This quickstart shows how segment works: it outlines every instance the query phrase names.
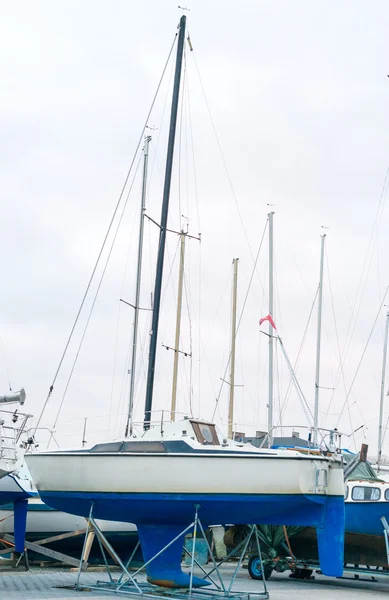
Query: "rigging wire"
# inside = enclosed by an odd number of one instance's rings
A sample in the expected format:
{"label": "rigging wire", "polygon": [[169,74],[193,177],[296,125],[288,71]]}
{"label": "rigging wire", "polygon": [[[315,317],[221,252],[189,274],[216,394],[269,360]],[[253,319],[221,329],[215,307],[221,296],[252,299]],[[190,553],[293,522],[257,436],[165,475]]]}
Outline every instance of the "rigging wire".
{"label": "rigging wire", "polygon": [[186,272],[184,269],[184,284],[185,298],[187,309],[188,318],[189,324],[189,349],[190,357],[189,355],[190,363],[189,388],[189,405],[191,414],[193,417],[192,395],[193,397],[193,337],[192,330],[193,332],[192,321],[191,308],[189,300],[191,296],[190,289],[190,285],[187,281]]}
{"label": "rigging wire", "polygon": [[151,127],[150,129],[158,131],[156,141],[153,145],[154,151],[153,158],[150,165],[148,178],[147,185],[147,197],[150,198],[150,186],[153,179],[154,169],[156,168],[160,181],[161,185],[163,185],[163,174],[159,170],[159,166],[157,160],[159,147],[162,135],[162,126],[164,122],[169,99],[170,99],[171,84],[172,82],[174,70],[174,62],[172,62],[168,82],[166,88],[166,92],[163,105],[162,113],[159,125],[157,128]]}
{"label": "rigging wire", "polygon": [[[261,333],[260,329],[258,329],[258,349],[257,356],[258,372],[257,370],[258,375],[256,384],[257,388],[256,395],[257,401],[254,401],[253,420],[254,423],[258,424],[259,422],[261,410],[261,395],[262,391],[265,387],[267,379],[266,380],[267,375],[266,371],[262,367],[264,363],[262,360],[262,352],[263,346],[262,342],[263,336]],[[263,288],[260,304],[260,314],[264,314],[265,306],[265,302],[267,305],[267,300],[265,295],[265,291]],[[266,262],[266,270],[265,275],[267,278],[268,272],[268,262]]]}
{"label": "rigging wire", "polygon": [[[346,339],[342,350],[344,364],[348,354],[355,331],[356,325],[362,305],[362,301],[365,293],[372,262],[375,247],[377,242],[379,230],[387,197],[388,186],[389,182],[389,165],[388,167],[385,176],[376,212],[370,237],[367,250],[363,264],[361,273],[357,288],[357,292],[350,317],[346,334]],[[340,375],[340,369],[338,372],[335,386],[336,388]],[[354,317],[355,310],[358,304],[356,316]],[[373,243],[374,236],[376,241]],[[371,251],[370,260],[368,259]],[[349,331],[352,326],[351,333]],[[362,282],[363,287],[361,292]]]}
{"label": "rigging wire", "polygon": [[[226,295],[226,290],[228,286],[230,279],[229,274],[223,285],[220,286],[221,292],[219,296],[219,300],[215,311],[211,320],[210,326],[207,329],[207,336],[205,342],[201,333],[201,325],[202,324],[198,323],[199,337],[199,363],[202,364],[201,357],[204,356],[210,383],[215,398],[217,394],[213,379],[213,373],[211,373],[209,364],[208,360],[208,356],[206,348],[208,347],[215,324],[218,319],[221,304]],[[203,281],[206,285],[206,289],[210,297],[212,297],[209,287],[206,283],[206,279],[204,277]],[[200,414],[200,398],[199,403],[198,414]],[[224,327],[224,324],[221,325]]]}
{"label": "rigging wire", "polygon": [[118,347],[119,333],[120,322],[121,312],[121,303],[119,300],[118,306],[116,327],[115,344],[113,362],[113,369],[111,382],[110,403],[108,417],[108,437],[110,436],[111,424],[111,417],[113,405],[115,382],[116,368]]}
{"label": "rigging wire", "polygon": [[140,153],[138,164],[123,207],[109,251],[103,269],[93,300],[88,316],[82,335],[65,387],[60,404],[52,429],[55,430],[63,405],[73,374],[89,325],[94,309],[105,275],[111,256],[117,237],[127,205],[129,197],[133,187],[137,174],[142,156]]}
{"label": "rigging wire", "polygon": [[[327,249],[327,246],[325,246],[325,261],[327,269],[327,275],[328,279],[332,310],[335,330],[337,347],[339,360],[339,367],[342,378],[343,386],[345,397],[347,397],[347,391],[346,380],[340,345],[338,331],[332,287],[329,265],[329,261]],[[347,405],[351,429],[352,432],[354,445],[355,445],[355,435],[354,428],[352,423],[350,407],[348,399],[347,400]],[[336,383],[330,400],[326,417],[330,414],[329,412],[334,396],[336,388]],[[324,425],[326,422],[327,418],[325,418]]]}
{"label": "rigging wire", "polygon": [[344,410],[356,379],[359,372],[360,367],[364,358],[367,348],[374,330],[376,324],[379,317],[386,298],[386,296],[389,290],[389,284],[386,289],[381,302],[368,337],[355,373],[353,378],[344,403],[339,417],[336,426],[338,426],[339,422]]}
{"label": "rigging wire", "polygon": [[[193,179],[196,208],[197,218],[198,232],[201,232],[201,225],[198,192],[197,176],[194,147],[193,128],[189,83],[189,71],[187,71],[186,83],[187,103],[187,108],[189,124],[189,131],[191,152],[192,156],[191,161],[193,168]],[[201,340],[201,326],[202,318],[201,320],[202,292],[202,265],[201,242],[201,236],[200,239],[199,266],[198,278],[199,284],[199,303],[198,308],[199,312],[198,325],[198,339]],[[200,413],[201,381],[201,346],[199,343],[198,347],[199,351],[198,360],[198,386],[199,408],[199,415]]]}
{"label": "rigging wire", "polygon": [[313,416],[309,404],[306,399],[303,392],[301,387],[293,370],[293,368],[285,349],[282,339],[278,336],[276,336],[277,341],[278,340],[288,368],[300,400],[303,409],[308,422],[310,423],[309,415],[311,418],[311,422],[313,422]]}
{"label": "rigging wire", "polygon": [[[207,97],[197,62],[195,52],[190,52],[193,56],[194,62],[201,88],[210,120],[222,161],[230,187],[232,195],[238,214],[247,244],[251,257],[255,265],[256,265],[253,252],[244,223],[235,191],[224,154],[221,145]],[[264,287],[260,278],[259,272],[255,271],[258,277],[260,285],[264,291]]]}
{"label": "rigging wire", "polygon": [[[305,328],[300,345],[297,356],[295,362],[293,366],[293,372],[296,372],[299,362],[306,336],[310,323],[313,313],[315,305],[319,290],[319,286],[318,286],[315,294],[311,308]],[[287,388],[284,401],[282,405],[280,418],[284,413],[285,412],[291,388],[293,382],[291,377]]]}
{"label": "rigging wire", "polygon": [[[255,259],[253,268],[246,293],[241,311],[238,322],[236,330],[236,336],[239,330],[249,294],[256,269],[257,264],[259,256],[265,236],[268,224],[268,220],[267,218],[257,253]],[[231,351],[229,356],[220,387],[218,395],[216,399],[215,406],[212,417],[212,421],[214,419],[220,398],[224,383],[226,377],[230,362],[231,358]]]}
{"label": "rigging wire", "polygon": [[[388,429],[389,421],[389,413],[388,415],[382,437],[382,443],[381,445],[383,449],[386,434]],[[365,425],[367,424],[366,422]]]}
{"label": "rigging wire", "polygon": [[64,360],[76,327],[87,297],[98,266],[117,213],[123,197],[139,149],[143,139],[144,133],[146,128],[162,83],[171,55],[177,39],[177,32],[175,35],[154,96],[149,110],[137,145],[118,198],[110,223],[106,232],[90,277],[83,296],[80,306],[66,342],[65,347],[56,370],[45,401],[36,423],[33,435],[34,436],[40,423],[45,410],[54,388],[56,381]]}
{"label": "rigging wire", "polygon": [[281,402],[281,383],[280,370],[279,357],[278,346],[276,343],[275,350],[275,360],[276,372],[277,390],[277,394],[279,413],[279,425],[282,427]]}
{"label": "rigging wire", "polygon": [[[119,334],[122,304],[119,300],[118,305],[115,340],[115,345],[113,361],[113,366],[111,383],[110,402],[108,417],[108,437],[110,434],[111,423],[112,415],[113,403],[115,387],[115,383],[117,359],[118,350]],[[132,257],[132,251],[131,253],[133,233],[135,226],[135,219],[133,225],[129,239],[128,249],[127,252],[124,269],[124,273],[121,286],[120,298],[124,298],[124,290],[127,276],[130,254]],[[140,156],[137,167],[137,172],[140,164],[141,156]],[[132,326],[132,332],[134,328],[134,320]],[[144,150],[144,146],[142,150],[142,154]],[[126,200],[128,200],[129,193]]]}

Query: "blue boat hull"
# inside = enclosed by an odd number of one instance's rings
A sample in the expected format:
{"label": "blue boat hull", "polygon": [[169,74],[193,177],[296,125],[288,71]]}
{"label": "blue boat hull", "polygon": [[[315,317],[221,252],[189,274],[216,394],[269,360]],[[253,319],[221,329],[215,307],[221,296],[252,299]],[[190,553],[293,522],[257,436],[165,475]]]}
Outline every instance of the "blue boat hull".
{"label": "blue boat hull", "polygon": [[21,500],[26,499],[32,496],[32,495],[26,492],[22,491],[18,492],[0,492],[0,507]]}
{"label": "blue boat hull", "polygon": [[389,503],[379,502],[345,502],[345,528],[346,532],[383,536],[383,526],[381,521],[381,517],[386,517],[389,521]]}
{"label": "blue boat hull", "polygon": [[[43,501],[56,509],[82,516],[88,517],[92,504],[94,518],[130,522],[137,524],[144,560],[149,560],[193,521],[195,512],[195,505],[199,505],[199,517],[204,527],[213,524],[236,524],[257,523],[311,526],[316,528],[318,541],[321,568],[324,573],[331,576],[341,576],[343,569],[344,520],[344,496],[253,494],[163,494],[60,492],[41,491],[40,495]],[[168,587],[187,587],[189,583],[189,576],[181,571],[181,563],[183,538],[174,543],[147,567],[147,574],[150,582]],[[205,585],[204,580],[195,578],[193,582],[195,586]]]}
{"label": "blue boat hull", "polygon": [[16,486],[11,485],[11,490],[4,489],[0,490],[0,506],[12,503],[14,510],[14,529],[15,551],[21,554],[24,550],[27,514],[28,502],[28,498],[38,495],[36,493],[28,492],[22,488],[15,477],[11,473],[4,478],[3,483],[6,489],[8,479],[12,479],[12,484],[16,483]]}

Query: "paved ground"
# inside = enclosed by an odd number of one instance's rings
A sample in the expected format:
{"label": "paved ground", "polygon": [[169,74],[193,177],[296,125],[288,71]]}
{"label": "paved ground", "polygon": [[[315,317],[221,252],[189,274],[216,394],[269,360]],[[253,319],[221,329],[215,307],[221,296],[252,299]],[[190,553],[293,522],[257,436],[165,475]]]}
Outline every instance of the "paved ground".
{"label": "paved ground", "polygon": [[[72,586],[76,579],[76,573],[68,570],[32,568],[29,572],[9,570],[0,572],[0,600],[76,600],[81,597],[87,600],[94,600],[108,598],[118,598],[118,594],[68,589],[64,586]],[[365,600],[376,599],[389,593],[389,582],[380,582],[332,579],[316,575],[315,581],[299,581],[289,579],[288,574],[276,574],[267,582],[271,600]],[[254,594],[261,591],[261,582],[251,580],[245,570],[241,570],[234,589],[249,591]],[[91,585],[98,579],[105,579],[104,573],[82,573],[82,584]],[[230,568],[226,567],[225,572],[226,580],[232,573]]]}

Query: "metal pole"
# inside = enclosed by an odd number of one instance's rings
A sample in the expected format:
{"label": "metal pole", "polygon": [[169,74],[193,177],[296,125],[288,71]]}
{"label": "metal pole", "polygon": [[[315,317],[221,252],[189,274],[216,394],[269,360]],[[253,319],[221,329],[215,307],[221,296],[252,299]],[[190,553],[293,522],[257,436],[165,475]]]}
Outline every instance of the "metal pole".
{"label": "metal pole", "polygon": [[317,338],[316,359],[315,389],[314,416],[313,443],[316,445],[318,442],[318,429],[319,407],[319,396],[320,374],[320,365],[321,343],[322,306],[323,285],[324,250],[326,234],[322,234],[321,239],[320,273],[319,285],[318,304]]}
{"label": "metal pole", "polygon": [[186,16],[184,14],[180,20],[175,73],[171,112],[168,146],[166,164],[162,209],[160,227],[160,234],[154,293],[154,303],[147,379],[144,422],[144,430],[149,429],[150,425],[152,405],[158,332],[160,305],[165,248],[167,223],[171,181],[174,151],[177,118],[180,87],[183,54],[185,35]]}
{"label": "metal pole", "polygon": [[383,407],[384,397],[385,379],[386,373],[387,351],[388,342],[389,320],[389,312],[387,312],[384,339],[383,357],[382,368],[381,383],[380,406],[379,418],[378,437],[378,453],[377,466],[379,471],[382,457],[382,439]]}
{"label": "metal pole", "polygon": [[180,264],[178,290],[177,305],[176,328],[174,354],[173,380],[172,389],[171,416],[171,420],[175,421],[176,409],[177,381],[178,373],[179,346],[180,342],[181,314],[182,312],[182,303],[183,281],[184,271],[185,249],[185,242],[186,234],[181,231],[180,238]]}
{"label": "metal pole", "polygon": [[149,145],[152,136],[145,136],[145,140],[143,152],[144,156],[142,183],[142,188],[140,214],[138,248],[137,274],[136,279],[135,309],[132,344],[132,354],[130,372],[130,387],[129,396],[128,413],[125,431],[125,437],[132,434],[133,410],[134,402],[135,382],[136,360],[138,332],[139,312],[142,266],[144,227],[144,217],[147,188],[147,173],[148,167]]}
{"label": "metal pole", "polygon": [[[269,362],[268,385],[268,422],[269,444],[270,446],[272,442],[271,437],[271,433],[273,429],[273,328],[269,322]],[[273,218],[274,212],[270,212],[268,215],[269,221],[269,313],[273,318],[273,312],[274,308],[273,303]]]}
{"label": "metal pole", "polygon": [[237,300],[237,289],[238,267],[239,258],[233,259],[233,282],[232,305],[231,339],[231,360],[230,383],[229,414],[228,412],[228,438],[232,439],[233,437],[234,402],[235,376],[235,370],[236,326]]}
{"label": "metal pole", "polygon": [[86,437],[87,420],[89,418],[85,417],[84,420],[83,434],[82,443],[82,447],[84,447],[86,443],[85,435]]}

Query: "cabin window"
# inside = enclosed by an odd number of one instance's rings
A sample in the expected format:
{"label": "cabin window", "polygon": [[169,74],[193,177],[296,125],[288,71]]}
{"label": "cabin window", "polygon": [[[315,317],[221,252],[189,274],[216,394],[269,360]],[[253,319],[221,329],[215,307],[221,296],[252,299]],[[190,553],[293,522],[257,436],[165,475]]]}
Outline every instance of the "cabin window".
{"label": "cabin window", "polygon": [[132,441],[128,442],[123,442],[120,452],[126,452],[149,453],[163,453],[167,451],[161,442],[153,441],[148,442],[140,441]]}
{"label": "cabin window", "polygon": [[345,489],[345,493],[344,497],[346,501],[349,495],[349,489],[347,485]]}
{"label": "cabin window", "polygon": [[354,486],[352,490],[352,499],[356,501],[379,501],[381,493],[380,489],[375,487],[359,486]]}
{"label": "cabin window", "polygon": [[191,421],[192,425],[196,435],[197,441],[204,445],[219,445],[219,441],[215,427],[213,424],[201,423],[202,422]]}
{"label": "cabin window", "polygon": [[385,500],[389,501],[389,488],[385,490]]}
{"label": "cabin window", "polygon": [[104,443],[98,444],[91,448],[90,452],[94,453],[105,452],[119,452],[121,448],[122,444],[122,442],[107,442],[109,443]]}

